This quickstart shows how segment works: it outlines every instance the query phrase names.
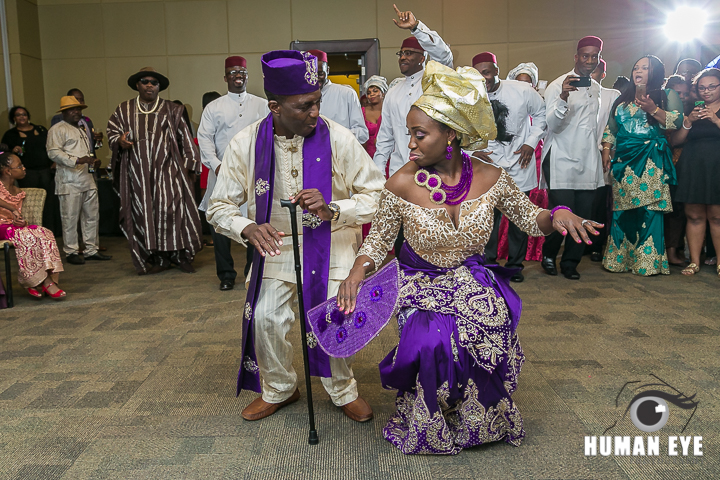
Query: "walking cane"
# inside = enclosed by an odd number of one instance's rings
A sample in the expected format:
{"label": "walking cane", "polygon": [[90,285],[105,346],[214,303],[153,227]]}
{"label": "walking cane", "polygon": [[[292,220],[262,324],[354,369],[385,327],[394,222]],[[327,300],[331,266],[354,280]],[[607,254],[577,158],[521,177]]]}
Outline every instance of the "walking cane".
{"label": "walking cane", "polygon": [[291,219],[291,225],[295,266],[297,291],[298,295],[299,311],[301,319],[300,323],[302,340],[304,367],[306,384],[308,408],[309,424],[310,428],[308,442],[311,445],[317,445],[319,441],[315,425],[309,364],[306,328],[305,322],[306,314],[304,303],[302,281],[301,262],[299,250],[299,238],[296,213],[297,205],[289,200],[280,200],[281,207],[289,208]]}

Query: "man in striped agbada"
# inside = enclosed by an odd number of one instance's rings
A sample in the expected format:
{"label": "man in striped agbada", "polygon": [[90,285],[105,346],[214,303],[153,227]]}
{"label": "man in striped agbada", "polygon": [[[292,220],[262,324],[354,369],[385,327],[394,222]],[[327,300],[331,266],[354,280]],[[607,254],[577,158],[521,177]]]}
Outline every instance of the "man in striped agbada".
{"label": "man in striped agbada", "polygon": [[129,242],[133,263],[139,275],[157,273],[168,269],[174,263],[184,272],[193,274],[192,260],[201,247],[201,227],[199,214],[194,198],[191,174],[199,168],[200,156],[188,126],[182,119],[183,107],[159,97],[159,92],[169,87],[169,80],[149,66],[128,78],[128,86],[138,92],[138,96],[119,105],[109,120],[107,130],[109,145],[112,152],[111,164],[115,186],[121,198],[120,219],[121,227]]}

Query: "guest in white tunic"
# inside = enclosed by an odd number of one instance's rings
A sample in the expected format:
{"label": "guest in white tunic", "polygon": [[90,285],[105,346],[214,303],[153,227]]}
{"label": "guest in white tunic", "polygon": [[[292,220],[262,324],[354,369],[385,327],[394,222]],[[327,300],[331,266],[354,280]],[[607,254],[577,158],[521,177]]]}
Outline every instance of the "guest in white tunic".
{"label": "guest in white tunic", "polygon": [[[197,136],[202,163],[209,169],[208,176],[207,189],[198,210],[206,211],[215,186],[225,151],[231,139],[244,128],[260,119],[265,118],[269,112],[267,100],[248,93],[246,89],[248,74],[246,66],[246,59],[240,56],[232,56],[225,59],[225,72],[224,79],[228,86],[228,94],[207,105],[202,114]],[[220,281],[220,290],[224,291],[233,289],[237,274],[234,268],[234,263],[231,252],[231,239],[217,232],[213,229],[211,233],[213,238],[217,275]],[[252,257],[252,249],[248,248],[247,262],[245,272],[246,276]],[[242,206],[243,213],[247,214],[247,206]]]}
{"label": "guest in white tunic", "polygon": [[[410,137],[406,124],[406,119],[411,107],[422,94],[422,79],[426,60],[429,58],[449,67],[453,68],[453,56],[449,47],[437,33],[431,30],[421,22],[409,11],[401,12],[394,6],[398,18],[393,20],[400,29],[409,29],[413,36],[407,38],[402,42],[401,49],[397,53],[400,72],[405,77],[389,89],[385,97],[381,115],[383,120],[377,135],[376,150],[373,160],[381,172],[386,172],[386,167],[389,161],[389,176],[391,176],[408,161],[410,153],[408,146]],[[404,232],[401,227],[394,246],[397,255],[404,241]]]}
{"label": "guest in white tunic", "polygon": [[[473,67],[485,77],[489,100],[497,101],[508,110],[505,119],[507,134],[512,136],[512,140],[505,142],[494,140],[489,141],[487,149],[478,155],[483,159],[503,168],[510,176],[525,195],[538,186],[538,181],[534,161],[536,147],[543,137],[546,125],[544,101],[531,84],[514,80],[500,80],[496,56],[490,52],[483,52],[473,58]],[[508,227],[508,260],[505,267],[522,269],[527,250],[528,234],[522,231],[518,226],[511,222]],[[487,262],[493,263],[497,258],[499,229],[502,217],[500,210],[494,209],[494,226],[485,250]],[[511,281],[522,282],[525,276],[519,271],[511,276]]]}
{"label": "guest in white tunic", "polygon": [[[47,156],[56,164],[55,191],[59,199],[63,232],[64,251],[68,262],[74,264],[84,264],[86,259],[101,260],[108,260],[112,257],[102,254],[98,251],[99,239],[98,229],[99,221],[99,203],[95,179],[89,168],[96,160],[92,151],[91,142],[83,125],[80,124],[83,109],[88,108],[73,96],[64,96],[61,100],[61,107],[59,111],[63,119],[51,127],[47,134]],[[78,222],[79,220],[85,246],[84,255],[79,251]]]}
{"label": "guest in white tunic", "polygon": [[[562,205],[569,207],[580,217],[588,219],[591,215],[595,190],[604,185],[601,156],[597,146],[598,114],[600,107],[600,85],[589,76],[597,66],[602,48],[602,39],[588,35],[578,42],[574,69],[553,81],[545,90],[547,130],[543,151],[543,179],[549,186],[549,204],[551,208]],[[566,242],[560,265],[561,271],[567,279],[576,280],[580,278],[577,268],[584,252],[584,245],[571,239]],[[549,275],[557,275],[556,258],[565,237],[555,231],[546,238],[543,247],[542,267]],[[589,86],[575,86],[578,81],[589,81]]]}
{"label": "guest in white tunic", "polygon": [[[611,218],[608,218],[608,206],[611,202],[612,194],[612,179],[610,169],[604,173],[604,185],[597,189],[594,201],[592,214],[590,218],[595,221],[606,225],[605,227],[599,228],[600,234],[594,241],[592,245],[586,246],[586,252],[589,251],[591,256],[591,261],[598,262],[602,261],[603,257],[604,246],[606,242],[609,228],[608,225]],[[620,91],[614,89],[606,88],[600,85],[601,95],[601,102],[598,117],[597,133],[598,143],[598,149],[602,152],[602,139],[604,131],[606,125],[615,100],[620,96]],[[606,62],[601,59],[591,77],[600,84],[606,76]]]}
{"label": "guest in white tunic", "polygon": [[329,70],[326,53],[320,50],[307,51],[318,59],[318,78],[321,89],[322,101],[321,106],[322,114],[351,131],[360,144],[364,144],[369,138],[369,133],[364,121],[360,102],[357,94],[352,88],[346,85],[335,84],[328,78]]}
{"label": "guest in white tunic", "polygon": [[409,29],[413,36],[405,39],[402,44],[401,50],[397,52],[400,71],[405,77],[395,86],[389,89],[384,101],[382,111],[383,122],[379,130],[376,145],[376,152],[373,159],[381,172],[385,172],[387,161],[391,162],[389,172],[391,176],[408,161],[409,155],[408,143],[410,139],[406,125],[406,118],[411,106],[422,94],[421,82],[426,57],[453,68],[453,56],[449,47],[438,34],[416,19],[412,12],[401,12],[395,7],[398,19],[394,21],[399,28]]}

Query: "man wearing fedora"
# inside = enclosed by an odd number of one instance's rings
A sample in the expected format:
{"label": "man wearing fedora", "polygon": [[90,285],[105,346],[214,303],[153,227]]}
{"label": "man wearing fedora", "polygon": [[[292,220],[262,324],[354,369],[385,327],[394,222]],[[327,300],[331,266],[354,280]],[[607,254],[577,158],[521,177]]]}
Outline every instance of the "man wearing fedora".
{"label": "man wearing fedora", "polygon": [[[55,178],[57,195],[59,199],[63,232],[64,251],[70,264],[84,264],[86,260],[110,260],[112,256],[104,255],[98,251],[99,237],[98,231],[99,215],[99,206],[96,183],[93,176],[88,169],[96,160],[92,152],[91,141],[85,130],[79,123],[82,118],[82,110],[88,108],[73,96],[65,96],[61,98],[60,110],[63,120],[50,128],[48,132],[47,145],[48,156],[57,166]],[[77,228],[79,220],[85,246],[84,255],[80,254]]]}
{"label": "man wearing fedora", "polygon": [[128,240],[134,265],[139,275],[158,273],[176,265],[185,273],[195,273],[192,262],[196,253],[202,248],[200,216],[194,199],[194,187],[189,175],[199,168],[200,156],[188,125],[183,119],[183,107],[159,97],[159,92],[169,87],[169,80],[151,67],[146,67],[128,78],[128,86],[139,93],[137,97],[120,104],[109,120],[107,130],[109,145],[112,152],[111,166],[116,187],[121,199],[120,218],[121,227]]}

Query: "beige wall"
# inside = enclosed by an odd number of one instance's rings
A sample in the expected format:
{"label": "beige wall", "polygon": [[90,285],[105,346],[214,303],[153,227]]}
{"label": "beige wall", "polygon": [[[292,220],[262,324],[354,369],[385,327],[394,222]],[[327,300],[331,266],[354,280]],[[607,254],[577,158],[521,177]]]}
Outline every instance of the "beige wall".
{"label": "beige wall", "polygon": [[[13,69],[22,81],[15,86],[16,98],[26,103],[39,121],[44,114],[47,124],[61,98],[71,86],[83,89],[89,107],[87,113],[101,128],[118,103],[134,95],[126,83],[128,76],[145,66],[152,66],[169,77],[171,86],[162,96],[191,104],[193,121],[199,121],[202,94],[213,89],[224,94],[223,59],[229,54],[241,54],[249,60],[249,92],[263,95],[259,56],[268,50],[287,48],[291,40],[328,40],[378,37],[381,45],[382,74],[391,79],[399,75],[395,53],[408,32],[397,28],[393,22],[392,0],[254,0],[138,1],[98,0],[4,0],[14,9],[16,43],[13,47]],[[497,54],[502,75],[520,62],[533,61],[539,66],[541,79],[551,80],[572,68],[575,41],[586,34],[600,35],[607,43],[603,53],[609,65],[607,87],[618,74],[627,74],[633,62],[645,52],[657,53],[671,70],[680,53],[675,46],[667,46],[651,5],[641,0],[495,0],[415,0],[399,4],[400,8],[413,10],[417,17],[439,32],[452,47],[456,65],[468,64],[474,54],[489,49]],[[716,27],[707,29],[717,36],[704,39],[710,43],[720,45]],[[668,0],[652,0],[657,9],[673,4]]]}
{"label": "beige wall", "polygon": [[[35,122],[45,123],[45,103],[42,66],[41,43],[39,31],[38,6],[35,1],[21,0],[5,0],[8,31],[8,46],[10,57],[14,103],[26,106],[30,111]],[[2,100],[0,104],[0,129],[4,132],[8,124],[7,115],[8,111],[5,92],[5,80],[3,73],[2,86]]]}

